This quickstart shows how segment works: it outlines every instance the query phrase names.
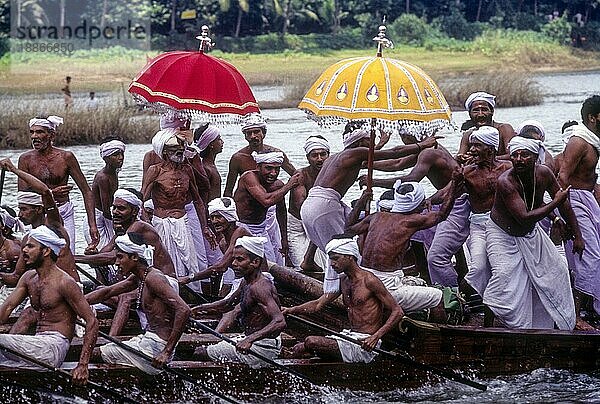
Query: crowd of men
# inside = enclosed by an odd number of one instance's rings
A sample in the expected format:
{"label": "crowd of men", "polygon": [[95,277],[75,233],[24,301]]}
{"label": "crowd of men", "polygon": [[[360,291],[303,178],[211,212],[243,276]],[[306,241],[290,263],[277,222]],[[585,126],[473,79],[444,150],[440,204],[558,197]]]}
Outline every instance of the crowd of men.
{"label": "crowd of men", "polygon": [[[373,186],[389,188],[377,202],[377,212],[363,214],[374,193],[366,190],[350,209],[342,200],[352,184],[367,182],[359,174],[368,159],[370,131],[360,122],[349,123],[342,134],[344,149],[332,154],[327,139],[313,134],[303,144],[308,165],[296,170],[283,151],[264,143],[268,125],[258,116],[248,117],[241,128],[248,145],[231,156],[224,192],[215,160],[224,147],[218,128],[207,124],[191,130],[189,121],[176,115],[165,115],[144,159],[141,190],[119,187],[118,173],[124,161],[126,145],[117,137],[106,138],[99,150],[105,164],[89,186],[73,153],[53,146],[62,117],[35,117],[28,122],[33,149],[20,155],[16,168],[9,159],[0,160],[0,168],[18,176],[18,220],[8,207],[0,209],[0,248],[2,292],[0,323],[4,323],[15,309],[21,313],[9,334],[0,334],[0,366],[23,366],[27,361],[1,350],[6,347],[59,367],[76,331],[76,318],[84,320],[84,346],[73,379],[84,384],[90,360],[134,366],[153,374],[171,360],[188,318],[214,312],[223,314],[216,331],[226,331],[239,320],[244,330],[234,345],[224,342],[196,350],[198,360],[238,361],[257,368],[265,363],[247,353],[251,349],[271,359],[280,355],[286,314],[315,313],[341,295],[352,327],[342,333],[362,341],[360,346],[338,336],[309,336],[287,354],[293,357],[324,356],[351,362],[370,362],[383,335],[393,329],[405,313],[426,313],[431,322],[457,321],[444,294],[451,289],[466,303],[480,300],[486,308],[485,325],[528,329],[595,330],[581,314],[600,313],[600,209],[596,195],[596,168],[600,151],[600,95],[587,98],[581,108],[582,123],[571,122],[563,126],[565,149],[554,157],[544,148],[545,128],[533,119],[514,127],[494,121],[495,96],[484,92],[471,93],[465,104],[470,119],[464,124],[458,155],[452,156],[435,135],[401,133],[404,145],[384,149],[390,135],[382,132],[374,154],[374,169],[388,172],[411,169],[406,175],[373,181]],[[271,264],[286,265],[305,272],[324,271],[323,296],[295,307],[282,308],[269,268]],[[154,358],[152,364],[113,343],[94,349],[99,326],[90,306],[102,303],[115,310],[110,335],[120,335],[133,304],[144,332],[126,344]],[[85,254],[75,255],[75,223],[68,180],[72,177],[83,196],[87,218]],[[84,295],[76,263],[84,263],[96,268],[96,275],[105,285]],[[184,287],[213,301],[190,308],[179,295]],[[427,199],[421,181],[426,177],[438,191]],[[291,176],[286,183],[278,179],[281,167]],[[29,226],[21,239],[14,236],[20,226]],[[36,335],[24,335],[34,326]]]}

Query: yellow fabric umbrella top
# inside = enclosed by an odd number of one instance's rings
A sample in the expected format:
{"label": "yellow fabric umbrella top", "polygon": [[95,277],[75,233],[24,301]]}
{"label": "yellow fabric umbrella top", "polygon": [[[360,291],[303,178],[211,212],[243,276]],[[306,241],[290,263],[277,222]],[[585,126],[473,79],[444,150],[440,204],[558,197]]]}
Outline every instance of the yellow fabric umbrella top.
{"label": "yellow fabric umbrella top", "polygon": [[451,111],[442,93],[433,80],[419,68],[403,61],[381,57],[357,57],[343,60],[332,65],[319,77],[308,91],[298,107],[306,112],[310,118],[322,124],[333,123],[349,120],[374,118],[390,122],[429,122],[433,124],[437,121],[440,125],[449,123],[451,116]]}

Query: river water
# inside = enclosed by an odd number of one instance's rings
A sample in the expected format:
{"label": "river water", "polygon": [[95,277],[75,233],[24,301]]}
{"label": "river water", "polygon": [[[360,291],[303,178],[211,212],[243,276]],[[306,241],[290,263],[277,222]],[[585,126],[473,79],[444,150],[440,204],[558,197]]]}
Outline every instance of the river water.
{"label": "river water", "polygon": [[[437,402],[456,401],[477,403],[481,402],[592,401],[600,402],[600,374],[576,374],[565,371],[542,369],[526,374],[510,377],[503,377],[483,381],[489,384],[489,390],[482,393],[450,382],[409,391],[402,390],[376,394],[356,391],[328,389],[326,396],[263,397],[264,401],[297,402],[338,402],[342,401],[358,403],[369,402],[404,402],[427,401]],[[524,119],[537,119],[544,124],[546,131],[546,145],[553,154],[563,150],[561,134],[562,124],[568,120],[581,120],[580,111],[582,100],[593,94],[600,94],[600,71],[593,72],[548,74],[537,76],[537,81],[545,93],[544,103],[536,106],[513,108],[496,108],[495,121],[511,123],[515,128]],[[307,165],[302,146],[305,139],[312,134],[321,134],[328,138],[333,152],[341,150],[341,128],[319,128],[314,122],[307,120],[304,113],[296,109],[264,110],[268,123],[268,131],[265,142],[284,150],[296,168]],[[128,145],[122,170],[119,176],[121,186],[140,188],[142,172],[141,162],[144,153],[150,149],[150,145]],[[224,150],[217,158],[217,165],[221,173],[224,185],[228,162],[231,155],[246,144],[238,126],[230,126],[222,129],[222,137],[225,143]],[[96,145],[69,147],[78,158],[86,178],[91,182],[96,172],[104,166]],[[2,202],[15,207],[16,183],[14,175],[7,174]],[[460,139],[460,132],[448,132],[440,142],[452,153],[456,152]],[[72,192],[72,198],[76,207],[76,222],[85,225],[85,214],[80,192]],[[284,94],[279,88],[257,88],[257,99],[278,99]],[[0,150],[0,157],[10,157],[15,163],[23,150]],[[347,203],[361,195],[358,185],[353,185],[344,198]],[[467,117],[466,111],[453,112],[453,121],[458,127]],[[81,229],[78,229],[76,248],[81,253],[85,247]],[[392,136],[388,147],[402,143],[397,136]],[[289,177],[283,171],[280,177],[284,181]],[[27,136],[27,128],[23,127],[23,136]],[[427,186],[428,192],[433,193],[433,187]],[[383,177],[392,174],[377,174]],[[380,194],[375,190],[375,198]]]}

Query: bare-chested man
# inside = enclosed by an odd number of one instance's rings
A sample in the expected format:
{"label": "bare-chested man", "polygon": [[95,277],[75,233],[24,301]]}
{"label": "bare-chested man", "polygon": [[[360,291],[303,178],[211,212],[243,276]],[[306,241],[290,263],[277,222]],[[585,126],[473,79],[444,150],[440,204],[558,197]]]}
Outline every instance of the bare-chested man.
{"label": "bare-chested man", "polygon": [[[293,174],[286,184],[277,179],[284,160],[283,152],[271,152],[259,154],[254,152],[253,156],[256,162],[257,169],[245,172],[240,178],[234,196],[240,221],[245,224],[254,236],[268,238],[268,243],[265,249],[266,259],[279,265],[284,265],[284,258],[288,261],[287,218],[287,211],[284,196],[293,188],[299,185],[301,177],[300,173]],[[277,222],[280,229],[280,239],[269,230],[270,222],[267,217],[270,206],[276,206]]]}
{"label": "bare-chested man", "polygon": [[582,299],[590,296],[593,300],[593,306],[596,313],[600,313],[600,208],[593,194],[597,178],[596,169],[600,152],[600,95],[595,95],[585,100],[581,109],[582,123],[577,125],[568,127],[564,132],[567,143],[563,152],[558,179],[560,184],[564,188],[571,186],[569,196],[571,205],[575,213],[586,246],[582,256],[578,257],[569,254],[571,249],[567,248],[567,256],[570,268],[574,269],[574,292],[578,322],[581,322],[580,313]]}
{"label": "bare-chested man", "polygon": [[[164,274],[176,291],[178,291],[174,265],[156,230],[148,223],[137,219],[141,204],[141,200],[134,189],[119,189],[115,192],[112,207],[112,216],[114,220],[114,227],[116,235],[135,234],[140,237],[141,243],[149,245],[154,249],[152,264]],[[104,272],[97,267],[104,268],[115,263],[116,259],[116,246],[114,238],[97,254],[89,255],[80,255],[75,257],[77,262],[84,263],[97,268],[96,272],[105,285],[113,284],[121,280],[119,275],[108,270]],[[120,335],[129,317],[129,312],[132,301],[136,299],[135,293],[121,295],[103,303],[110,305],[116,309],[109,335]],[[144,315],[138,312],[142,327],[145,328],[146,323]],[[137,286],[137,279],[133,274],[127,280]]]}
{"label": "bare-chested man", "polygon": [[[370,133],[366,130],[359,128],[345,134],[343,141],[344,150],[328,158],[320,171],[301,208],[301,218],[309,239],[320,249],[324,252],[326,245],[334,235],[343,233],[345,225],[347,208],[341,200],[351,186],[356,180],[363,163],[367,160]],[[436,137],[431,137],[414,145],[398,146],[388,150],[374,150],[374,160],[381,160],[397,158],[407,155],[414,154],[437,144]],[[324,293],[337,293],[339,286],[338,276],[329,265],[325,270]]]}
{"label": "bare-chested man", "polygon": [[224,332],[239,319],[245,333],[236,338],[236,347],[224,341],[217,344],[197,349],[195,353],[202,360],[224,361],[245,363],[254,368],[265,366],[264,362],[251,355],[244,353],[251,349],[256,352],[270,359],[274,359],[279,355],[282,345],[280,334],[286,327],[286,323],[282,313],[278,295],[272,280],[267,277],[260,271],[264,264],[265,245],[266,239],[262,237],[241,237],[236,240],[231,267],[235,273],[236,278],[243,278],[241,285],[230,297],[219,301],[198,306],[192,310],[195,315],[211,312],[224,313],[215,331]]}
{"label": "bare-chested man", "polygon": [[[154,204],[153,225],[170,255],[175,267],[178,276],[192,275],[207,267],[206,261],[199,263],[185,206],[189,199],[193,201],[197,215],[200,220],[204,236],[208,239],[214,241],[214,236],[207,225],[205,207],[199,195],[191,166],[184,162],[184,141],[178,136],[179,131],[175,129],[163,129],[156,134],[152,142],[155,153],[163,158],[161,163],[150,166],[144,178],[142,189],[144,200],[152,199]],[[197,283],[191,283],[191,289],[201,293],[201,286]]]}
{"label": "bare-chested man", "polygon": [[291,190],[289,203],[288,226],[289,257],[292,266],[296,268],[300,268],[304,270],[311,271],[318,269],[322,270],[326,265],[326,257],[323,251],[318,250],[315,244],[310,242],[302,224],[300,213],[300,209],[306,197],[323,165],[324,161],[329,157],[330,151],[330,147],[328,141],[323,137],[318,135],[308,137],[304,145],[304,148],[309,165],[298,170],[302,177],[301,184]]}
{"label": "bare-chested man", "polygon": [[[575,326],[575,310],[568,267],[549,237],[537,223],[557,207],[575,233],[573,248],[580,256],[585,246],[574,213],[568,201],[569,188],[561,189],[552,171],[543,164],[536,164],[543,151],[542,141],[517,136],[510,140],[508,146],[513,166],[498,178],[494,202],[486,232],[487,252],[492,271],[492,276],[485,289],[483,300],[500,322],[510,328],[533,328],[552,329],[556,326],[563,330],[572,330]],[[544,203],[544,192],[549,193],[553,199],[548,204]]]}
{"label": "bare-chested man", "polygon": [[114,232],[111,211],[113,196],[118,187],[118,172],[121,168],[123,164],[125,148],[125,144],[120,140],[116,138],[107,138],[100,146],[100,155],[105,162],[105,167],[96,173],[92,185],[92,191],[94,199],[96,222],[100,237],[100,241],[96,248],[101,249],[114,238]]}
{"label": "bare-chested man", "polygon": [[86,295],[86,299],[92,304],[104,301],[110,297],[137,290],[137,308],[143,311],[146,315],[148,323],[144,333],[125,341],[127,345],[153,358],[152,364],[113,343],[106,344],[94,351],[94,357],[108,363],[125,364],[136,367],[149,374],[159,374],[162,368],[173,359],[175,348],[183,332],[186,323],[191,313],[188,306],[171,286],[165,275],[159,270],[149,265],[147,260],[152,258],[152,247],[145,244],[141,245],[136,243],[126,234],[115,238],[116,250],[116,264],[124,277],[128,278],[132,275],[138,280],[137,284],[125,280],[105,288],[99,289]]}
{"label": "bare-chested man", "polygon": [[[457,167],[454,174],[455,178],[450,184],[447,197],[439,210],[434,210],[424,213],[426,197],[423,186],[415,182],[402,183],[399,179],[394,186],[394,203],[390,212],[378,212],[368,216],[356,223],[348,222],[346,231],[351,234],[365,235],[363,244],[361,266],[379,278],[405,312],[412,312],[436,307],[441,304],[442,293],[440,289],[424,286],[404,285],[403,260],[411,239],[416,232],[436,225],[446,218],[450,212],[456,198],[462,190],[462,179]],[[367,192],[361,198],[361,205],[367,198]],[[446,320],[445,315],[437,321]]]}
{"label": "bare-chested man", "polygon": [[491,126],[481,126],[470,134],[469,158],[472,163],[464,168],[464,185],[469,197],[471,209],[468,245],[471,258],[469,270],[464,280],[482,297],[486,286],[491,276],[491,272],[487,256],[485,235],[490,212],[493,205],[498,177],[513,166],[510,161],[503,161],[496,158],[499,141],[499,131]]}
{"label": "bare-chested man", "polygon": [[210,277],[211,289],[210,294],[217,295],[222,297],[228,294],[232,289],[236,289],[241,281],[241,279],[236,283],[235,275],[230,267],[233,260],[233,250],[237,239],[244,236],[253,236],[248,229],[242,226],[238,226],[236,222],[239,220],[236,209],[236,205],[233,199],[228,197],[213,199],[208,205],[209,218],[216,235],[218,244],[223,256],[219,262],[209,266],[206,270],[192,276],[179,278],[180,284],[187,284],[191,282]]}
{"label": "bare-chested man", "polygon": [[[343,330],[340,334],[362,341],[362,347],[336,336],[310,336],[305,338],[304,342],[297,344],[292,351],[292,357],[302,357],[315,354],[324,358],[342,360],[347,363],[371,362],[377,354],[370,352],[375,348],[380,346],[382,337],[396,326],[404,314],[402,309],[382,283],[377,277],[361,268],[357,261],[360,256],[356,242],[350,238],[334,238],[326,245],[326,251],[330,259],[332,267],[340,276],[341,290],[335,294],[336,298],[342,295],[344,304],[347,308],[351,327],[349,330]],[[315,313],[324,307],[322,299],[318,299],[290,308],[284,309],[284,314]],[[384,322],[384,312],[390,312],[387,318]]]}
{"label": "bare-chested man", "polygon": [[[75,253],[75,225],[74,208],[69,198],[69,193],[72,188],[67,182],[71,176],[82,193],[88,221],[91,242],[88,246],[88,250],[94,249],[99,241],[99,235],[95,220],[94,201],[93,195],[76,158],[72,152],[56,148],[53,144],[57,127],[64,121],[61,117],[51,116],[47,118],[34,118],[29,121],[29,128],[32,142],[33,150],[24,153],[19,157],[18,164],[19,169],[31,174],[47,185],[51,190],[58,206],[64,225],[68,232],[71,251]],[[19,191],[26,191],[30,190],[29,186],[20,179],[18,185]]]}
{"label": "bare-chested man", "polygon": [[[54,367],[60,367],[69,349],[70,342],[74,335],[76,317],[80,316],[86,322],[85,333],[79,363],[72,373],[73,381],[78,384],[86,384],[88,377],[88,363],[97,338],[98,323],[76,282],[56,265],[57,257],[61,250],[68,248],[67,242],[48,227],[41,225],[32,230],[23,244],[22,255],[28,270],[20,279],[14,291],[0,308],[0,323],[5,323],[13,309],[30,296],[32,306],[40,312],[35,335],[0,334],[0,345],[22,353],[27,356],[37,359]],[[0,349],[0,366],[17,367],[30,367],[31,363],[16,359]]]}
{"label": "bare-chested man", "polygon": [[515,134],[513,127],[507,123],[494,122],[493,117],[495,105],[495,96],[484,92],[475,92],[470,95],[465,102],[465,109],[468,111],[470,119],[464,124],[462,129],[465,130],[461,139],[457,158],[462,157],[469,149],[469,137],[472,131],[483,126],[491,126],[497,129],[499,133],[499,143],[497,155],[507,159],[509,158],[506,146],[510,140]]}

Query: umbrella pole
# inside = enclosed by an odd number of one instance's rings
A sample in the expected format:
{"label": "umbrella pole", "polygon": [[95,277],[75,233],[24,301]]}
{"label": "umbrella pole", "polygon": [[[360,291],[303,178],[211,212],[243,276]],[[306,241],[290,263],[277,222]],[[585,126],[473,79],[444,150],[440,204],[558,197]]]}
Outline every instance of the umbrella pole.
{"label": "umbrella pole", "polygon": [[[367,183],[366,185],[367,191],[372,191],[373,174],[374,154],[376,134],[376,118],[371,118],[371,124],[370,141],[368,154],[367,167],[368,171],[367,176]],[[365,215],[368,215],[370,211],[370,200],[366,203],[365,211]]]}

